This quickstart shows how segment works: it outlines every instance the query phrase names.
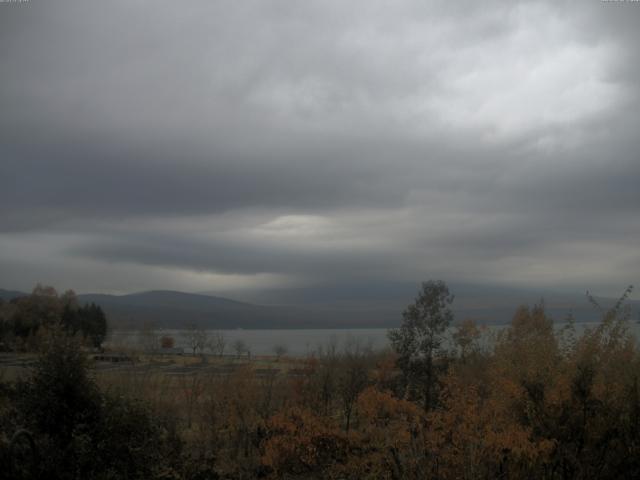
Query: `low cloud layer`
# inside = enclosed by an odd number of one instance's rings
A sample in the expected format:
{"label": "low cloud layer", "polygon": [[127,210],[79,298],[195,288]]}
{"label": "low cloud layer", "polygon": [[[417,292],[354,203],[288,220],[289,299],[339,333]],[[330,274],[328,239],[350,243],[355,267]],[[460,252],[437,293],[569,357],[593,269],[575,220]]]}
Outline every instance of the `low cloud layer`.
{"label": "low cloud layer", "polygon": [[482,2],[330,2],[99,2],[32,2],[0,4],[0,177],[0,287],[26,289],[38,281],[85,291],[126,292],[154,287],[235,294],[297,288],[351,291],[358,297],[376,296],[383,284],[410,284],[424,279],[543,288],[597,289],[609,294],[636,280],[640,265],[640,162],[639,5],[632,2]]}

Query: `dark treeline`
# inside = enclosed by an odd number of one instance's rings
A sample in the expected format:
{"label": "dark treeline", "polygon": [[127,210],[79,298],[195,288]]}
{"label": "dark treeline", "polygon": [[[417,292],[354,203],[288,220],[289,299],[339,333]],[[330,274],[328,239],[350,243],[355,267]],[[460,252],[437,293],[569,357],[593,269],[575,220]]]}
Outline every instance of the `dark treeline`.
{"label": "dark treeline", "polygon": [[18,350],[27,350],[35,348],[38,341],[38,332],[54,326],[61,326],[64,330],[72,335],[80,335],[94,347],[100,347],[105,338],[107,331],[107,320],[102,308],[94,304],[80,305],[75,293],[70,289],[60,296],[53,287],[38,285],[33,290],[31,295],[18,297],[6,302],[0,299],[0,340],[5,349]]}
{"label": "dark treeline", "polygon": [[169,382],[152,376],[113,377],[107,384],[93,373],[75,337],[64,326],[50,329],[40,345],[40,359],[27,379],[3,383],[0,392],[0,457],[10,478],[247,479],[255,478],[288,479],[597,479],[640,478],[640,353],[628,327],[629,313],[624,305],[630,288],[611,309],[603,309],[592,299],[603,318],[598,325],[578,336],[571,320],[557,331],[542,305],[518,308],[510,325],[486,343],[483,330],[468,320],[454,325],[453,350],[445,348],[445,334],[453,320],[450,307],[454,297],[443,282],[424,282],[416,300],[404,312],[402,325],[389,333],[392,351],[374,352],[354,340],[340,350],[330,343],[304,359],[276,358],[271,365],[289,362],[292,375],[272,374],[263,365],[245,364],[226,375],[183,375]]}

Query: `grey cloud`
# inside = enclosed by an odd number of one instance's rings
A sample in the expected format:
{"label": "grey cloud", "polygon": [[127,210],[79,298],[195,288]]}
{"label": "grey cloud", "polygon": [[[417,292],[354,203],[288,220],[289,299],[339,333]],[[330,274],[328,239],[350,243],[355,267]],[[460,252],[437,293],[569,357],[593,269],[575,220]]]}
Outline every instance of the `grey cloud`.
{"label": "grey cloud", "polygon": [[[167,287],[181,288],[180,272],[211,272],[223,275],[283,274],[302,281],[347,285],[391,279],[404,284],[427,275],[507,282],[522,272],[501,273],[498,269],[522,266],[524,282],[553,284],[564,278],[562,272],[537,271],[531,264],[547,265],[561,255],[584,281],[602,266],[587,258],[610,248],[612,267],[592,282],[606,285],[617,270],[626,283],[638,261],[628,239],[638,236],[640,96],[639,7],[629,4],[554,2],[355,2],[130,2],[32,1],[27,4],[3,4],[0,19],[0,244],[15,250],[15,239],[40,237],[39,248],[99,272],[99,262],[114,262],[130,269],[168,268]],[[314,215],[336,223],[326,233],[307,236],[261,237],[259,226],[288,215]],[[11,274],[0,275],[0,286],[13,287],[12,282],[35,283],[38,269],[26,250],[19,251],[26,272],[22,279],[13,254]],[[584,251],[568,257],[561,247],[571,241],[588,243]],[[115,268],[111,284],[128,280]],[[61,244],[47,245],[48,234],[59,235]]]}
{"label": "grey cloud", "polygon": [[309,248],[302,245],[295,249],[281,245],[253,240],[217,239],[205,242],[182,238],[164,238],[159,241],[151,236],[139,236],[121,241],[98,241],[85,247],[73,248],[69,252],[74,255],[82,255],[114,262],[130,262],[143,264],[168,266],[227,274],[249,274],[268,273],[291,274],[325,280],[329,278],[364,277],[384,267],[389,268],[388,262],[371,262],[374,252],[358,251],[345,251],[317,248]]}
{"label": "grey cloud", "polygon": [[382,179],[362,165],[341,168],[332,161],[301,164],[278,165],[277,161],[265,161],[250,165],[223,159],[210,163],[188,161],[181,152],[159,152],[163,159],[152,158],[152,152],[120,151],[105,148],[97,152],[76,147],[58,154],[59,158],[49,157],[45,160],[24,157],[4,161],[8,173],[5,177],[6,184],[0,193],[1,209],[9,213],[16,210],[26,216],[35,215],[34,222],[42,218],[41,210],[61,215],[86,217],[99,216],[109,217],[164,214],[171,215],[213,213],[252,206],[297,208],[311,210],[335,207],[345,203],[353,205],[377,203],[400,204],[405,193],[402,189],[386,188]]}

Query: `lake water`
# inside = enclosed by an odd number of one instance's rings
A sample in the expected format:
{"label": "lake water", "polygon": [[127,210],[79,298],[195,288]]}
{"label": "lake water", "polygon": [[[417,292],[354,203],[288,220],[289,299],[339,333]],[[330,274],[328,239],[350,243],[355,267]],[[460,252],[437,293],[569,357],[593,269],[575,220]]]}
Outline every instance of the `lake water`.
{"label": "lake water", "polygon": [[[275,347],[279,345],[284,346],[287,350],[287,354],[297,356],[305,356],[333,344],[337,346],[338,351],[342,350],[348,343],[356,341],[363,346],[369,346],[376,350],[380,350],[389,346],[387,335],[388,329],[373,328],[371,329],[292,329],[270,330],[246,330],[242,329],[228,330],[214,330],[223,334],[226,341],[226,348],[225,353],[233,354],[233,343],[239,340],[243,341],[252,355],[273,355]],[[129,346],[136,346],[141,344],[140,335],[136,332],[115,331],[110,336],[108,343],[115,347],[120,345]],[[168,329],[155,332],[157,336],[171,336],[174,340],[175,346],[184,348],[185,352],[189,352],[188,341],[185,331]],[[490,343],[495,336],[506,325],[490,325],[483,337],[485,343]],[[593,328],[597,323],[576,323],[576,333],[580,334],[586,328]],[[631,332],[635,334],[636,338],[640,338],[640,324],[634,322],[629,324]],[[557,329],[563,328],[563,324],[555,323]]]}
{"label": "lake water", "polygon": [[[375,329],[291,329],[269,330],[236,329],[232,330],[212,330],[207,332],[210,336],[215,332],[219,332],[224,336],[226,343],[225,353],[232,354],[234,341],[242,340],[252,355],[273,355],[276,346],[285,346],[288,355],[299,356],[305,356],[329,345],[334,344],[338,350],[342,350],[347,343],[357,341],[363,346],[369,346],[377,350],[382,349],[388,346],[387,329],[373,328]],[[107,344],[113,346],[121,345],[126,346],[139,346],[143,341],[137,332],[114,331],[108,338]],[[168,336],[173,338],[175,347],[182,347],[188,352],[188,334],[183,330],[166,329],[156,332],[157,337]]]}

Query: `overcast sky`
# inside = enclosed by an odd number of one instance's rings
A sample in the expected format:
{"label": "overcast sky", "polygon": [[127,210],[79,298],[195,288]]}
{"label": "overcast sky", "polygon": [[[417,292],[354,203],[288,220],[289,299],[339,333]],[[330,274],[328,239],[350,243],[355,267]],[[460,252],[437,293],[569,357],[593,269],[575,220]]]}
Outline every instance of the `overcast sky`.
{"label": "overcast sky", "polygon": [[638,283],[640,264],[640,2],[501,1],[210,1],[33,1],[0,5],[0,288],[29,290],[37,281],[82,292],[128,292],[159,288],[234,294],[302,287],[319,291],[337,289],[366,297],[391,284],[408,284],[439,277],[450,282],[620,293],[628,283]]}

